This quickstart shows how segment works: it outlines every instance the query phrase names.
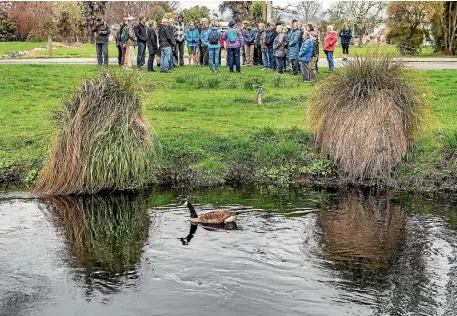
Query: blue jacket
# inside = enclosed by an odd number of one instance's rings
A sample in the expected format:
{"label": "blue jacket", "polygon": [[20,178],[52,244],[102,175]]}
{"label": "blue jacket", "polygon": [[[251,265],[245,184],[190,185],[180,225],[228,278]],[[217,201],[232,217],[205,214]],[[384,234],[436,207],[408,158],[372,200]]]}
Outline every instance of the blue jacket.
{"label": "blue jacket", "polygon": [[255,31],[252,29],[246,29],[243,35],[244,43],[249,45],[253,45],[255,41]]}
{"label": "blue jacket", "polygon": [[297,59],[300,47],[299,44],[301,31],[297,29],[293,29],[290,33],[288,37],[288,52],[287,57],[290,59]]}
{"label": "blue jacket", "polygon": [[201,32],[200,33],[200,39],[201,45],[202,47],[206,47],[208,46],[207,37],[207,33],[209,32],[209,28],[203,28]]}
{"label": "blue jacket", "polygon": [[301,61],[308,62],[311,60],[313,48],[313,43],[310,37],[308,36],[304,41],[302,46],[300,50],[299,56],[299,60]]}
{"label": "blue jacket", "polygon": [[347,45],[348,43],[349,45],[352,37],[352,32],[350,28],[345,29],[341,29],[339,32],[339,36],[341,40],[341,44]]}
{"label": "blue jacket", "polygon": [[186,33],[187,46],[190,47],[196,47],[198,44],[198,42],[200,35],[197,29],[192,29],[194,30],[189,29]]}
{"label": "blue jacket", "polygon": [[[208,43],[208,47],[209,49],[216,48],[220,48],[220,40],[222,35],[221,31],[218,30],[218,28],[213,26],[207,33],[206,35],[205,42]],[[217,44],[213,44],[209,43],[209,40],[210,34],[212,30],[217,30],[218,36],[219,39]]]}

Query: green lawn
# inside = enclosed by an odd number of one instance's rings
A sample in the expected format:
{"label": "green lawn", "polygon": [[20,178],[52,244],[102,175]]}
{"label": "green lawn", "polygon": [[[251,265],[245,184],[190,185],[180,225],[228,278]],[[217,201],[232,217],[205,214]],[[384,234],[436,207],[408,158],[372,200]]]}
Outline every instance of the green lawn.
{"label": "green lawn", "polygon": [[[211,74],[207,67],[180,67],[172,74],[142,72],[145,112],[160,138],[162,145],[163,166],[178,182],[194,181],[201,184],[213,184],[230,175],[236,178],[238,170],[254,173],[263,182],[290,182],[297,174],[328,175],[331,171],[331,164],[312,150],[312,133],[307,130],[305,112],[307,100],[314,86],[301,83],[299,78],[286,74],[280,77],[273,73],[254,68],[243,67],[241,74],[231,74],[222,66],[219,74]],[[97,68],[92,66],[70,65],[0,65],[0,85],[4,87],[0,103],[0,169],[19,165],[23,169],[22,178],[37,172],[46,156],[57,129],[52,122],[52,110],[58,107],[62,99],[70,97],[72,90],[83,77],[97,75]],[[410,71],[414,76],[424,81],[423,88],[431,102],[436,118],[431,128],[421,136],[408,158],[399,169],[403,173],[401,179],[407,186],[412,172],[416,175],[435,168],[441,157],[443,145],[441,135],[456,130],[457,70],[436,71]],[[250,89],[258,80],[264,87],[264,104],[260,106],[254,103],[256,90]],[[116,71],[120,71],[117,66],[109,66]]]}
{"label": "green lawn", "polygon": [[[61,58],[70,57],[96,57],[95,44],[85,44],[80,47],[69,48],[65,47],[55,47],[53,50],[53,57],[63,57]],[[393,45],[369,45],[362,47],[350,46],[350,56],[360,55],[364,55],[370,52],[380,52],[387,53],[391,55],[399,57],[400,55],[397,48]],[[0,42],[0,55],[2,55],[12,51],[16,51],[31,50],[48,44],[44,42],[35,43],[25,42]],[[440,55],[435,54],[432,47],[424,47],[421,52],[417,57],[440,57]],[[110,43],[109,48],[109,57],[116,57],[118,53],[117,48],[114,44]],[[42,51],[32,58],[42,57],[44,58],[49,57],[47,50],[46,51]],[[341,47],[337,47],[334,54],[334,57],[342,57],[342,52]],[[321,49],[320,53],[320,57],[326,58],[324,53]],[[187,48],[185,53],[187,57]]]}

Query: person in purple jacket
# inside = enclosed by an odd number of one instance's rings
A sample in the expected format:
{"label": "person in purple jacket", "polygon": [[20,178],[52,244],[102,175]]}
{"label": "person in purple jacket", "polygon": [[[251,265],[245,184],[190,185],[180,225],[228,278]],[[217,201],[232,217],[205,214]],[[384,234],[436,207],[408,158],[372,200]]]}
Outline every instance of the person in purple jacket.
{"label": "person in purple jacket", "polygon": [[237,26],[235,21],[231,20],[229,23],[229,29],[224,33],[223,38],[225,42],[227,54],[227,60],[230,72],[233,72],[234,64],[236,65],[236,71],[240,73],[240,48],[243,47],[243,37],[241,32]]}

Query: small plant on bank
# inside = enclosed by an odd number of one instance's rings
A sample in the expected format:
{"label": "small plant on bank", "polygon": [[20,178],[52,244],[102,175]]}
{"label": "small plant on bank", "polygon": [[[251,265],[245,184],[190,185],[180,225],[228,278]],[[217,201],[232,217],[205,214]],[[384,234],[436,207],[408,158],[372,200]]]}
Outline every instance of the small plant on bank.
{"label": "small plant on bank", "polygon": [[209,79],[208,80],[208,88],[218,88],[220,84],[220,80],[219,77],[215,76],[214,76]]}
{"label": "small plant on bank", "polygon": [[151,178],[157,147],[154,143],[150,126],[144,116],[142,105],[138,96],[139,78],[136,74],[118,74],[108,71],[103,71],[95,78],[83,80],[72,96],[63,102],[62,109],[55,114],[60,130],[52,151],[41,172],[34,190],[38,193],[63,195],[76,194],[90,194],[105,190],[122,190],[140,187]]}
{"label": "small plant on bank", "polygon": [[277,75],[273,77],[273,86],[276,88],[284,87],[286,82],[286,81],[282,76],[278,75]]}
{"label": "small plant on bank", "polygon": [[237,89],[238,85],[238,81],[235,79],[231,79],[227,81],[227,89]]}
{"label": "small plant on bank", "polygon": [[452,130],[454,131],[447,131],[443,133],[442,138],[443,142],[443,146],[445,153],[449,156],[453,156],[457,154],[457,130]]}
{"label": "small plant on bank", "polygon": [[402,159],[406,155],[408,147],[412,143],[420,128],[426,108],[426,104],[419,91],[408,80],[399,61],[387,57],[374,56],[367,58],[357,58],[347,62],[346,67],[330,76],[318,84],[310,101],[308,112],[309,126],[317,131],[316,140],[316,146],[325,154],[329,155],[337,166],[340,175],[355,183],[367,180],[374,180],[378,183],[386,183],[390,181],[392,170]]}
{"label": "small plant on bank", "polygon": [[203,80],[199,77],[195,80],[197,80],[197,88],[200,89],[204,89],[204,84]]}
{"label": "small plant on bank", "polygon": [[182,75],[180,75],[175,78],[176,83],[182,84],[186,82],[186,77]]}

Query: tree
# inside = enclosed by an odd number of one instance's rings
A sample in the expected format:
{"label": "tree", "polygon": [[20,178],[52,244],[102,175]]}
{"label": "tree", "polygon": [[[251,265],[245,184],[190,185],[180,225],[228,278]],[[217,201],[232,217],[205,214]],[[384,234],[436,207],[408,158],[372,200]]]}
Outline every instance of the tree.
{"label": "tree", "polygon": [[138,18],[141,14],[147,17],[151,17],[154,15],[154,20],[158,21],[157,18],[161,19],[164,13],[169,12],[173,12],[175,7],[177,7],[175,3],[170,1],[108,1],[106,8],[106,20],[110,22],[121,22],[124,17],[132,16]]}
{"label": "tree", "polygon": [[174,19],[176,18],[176,14],[172,12],[166,12],[163,16],[162,18],[164,19],[168,19],[172,18]]}
{"label": "tree", "polygon": [[263,2],[258,1],[254,1],[250,9],[250,12],[252,17],[252,21],[256,23],[262,22],[266,22],[263,19]]}
{"label": "tree", "polygon": [[402,55],[408,55],[417,54],[423,42],[424,38],[428,33],[424,27],[430,7],[429,2],[396,1],[397,2],[390,2],[387,8],[389,33],[388,33],[387,37],[395,42],[399,50]]}
{"label": "tree", "polygon": [[323,9],[323,4],[322,2],[312,1],[300,1],[296,6],[296,11],[298,15],[302,18],[305,23],[317,23],[322,17],[324,12]]}
{"label": "tree", "polygon": [[160,23],[163,17],[166,12],[164,8],[160,6],[154,6],[151,10],[149,16],[152,20],[158,23]]}
{"label": "tree", "polygon": [[189,23],[187,22],[191,22],[198,23],[199,22],[201,18],[209,18],[210,10],[210,9],[205,6],[201,6],[201,7],[197,5],[188,9],[183,9],[182,13],[184,17],[184,22]]}
{"label": "tree", "polygon": [[13,41],[15,38],[16,26],[13,20],[9,18],[6,12],[2,11],[0,11],[0,42]]}
{"label": "tree", "polygon": [[74,1],[70,1],[66,2],[55,2],[52,9],[53,19],[57,29],[57,33],[63,41],[78,41],[78,37],[82,34],[82,30],[85,22],[84,13],[84,8],[82,3]]}
{"label": "tree", "polygon": [[457,28],[457,3],[452,1],[447,1],[445,2],[430,2],[430,8],[428,17],[431,22],[431,29],[435,42],[435,50],[438,51],[444,52],[451,55],[457,55],[457,40],[456,36]]}
{"label": "tree", "polygon": [[18,40],[44,40],[47,36],[43,30],[44,23],[51,19],[53,2],[37,1],[19,1],[14,3],[13,1],[10,9],[9,16],[14,22],[16,26],[16,35]]}
{"label": "tree", "polygon": [[357,27],[352,31],[359,36],[359,41],[358,45],[362,47],[363,36],[371,29],[383,21],[383,14],[388,2],[378,1],[348,1],[346,2],[337,2],[333,4],[327,12],[333,21],[343,21],[352,23]]}
{"label": "tree", "polygon": [[92,44],[94,41],[94,35],[92,32],[92,28],[95,26],[96,22],[96,18],[99,16],[104,16],[106,9],[107,1],[84,1],[84,9],[85,23],[86,37],[91,40],[90,41]]}
{"label": "tree", "polygon": [[252,20],[251,11],[251,6],[253,5],[253,1],[222,1],[222,2],[219,6],[219,10],[222,14],[226,11],[230,11],[232,16],[232,19],[238,22],[245,20]]}

